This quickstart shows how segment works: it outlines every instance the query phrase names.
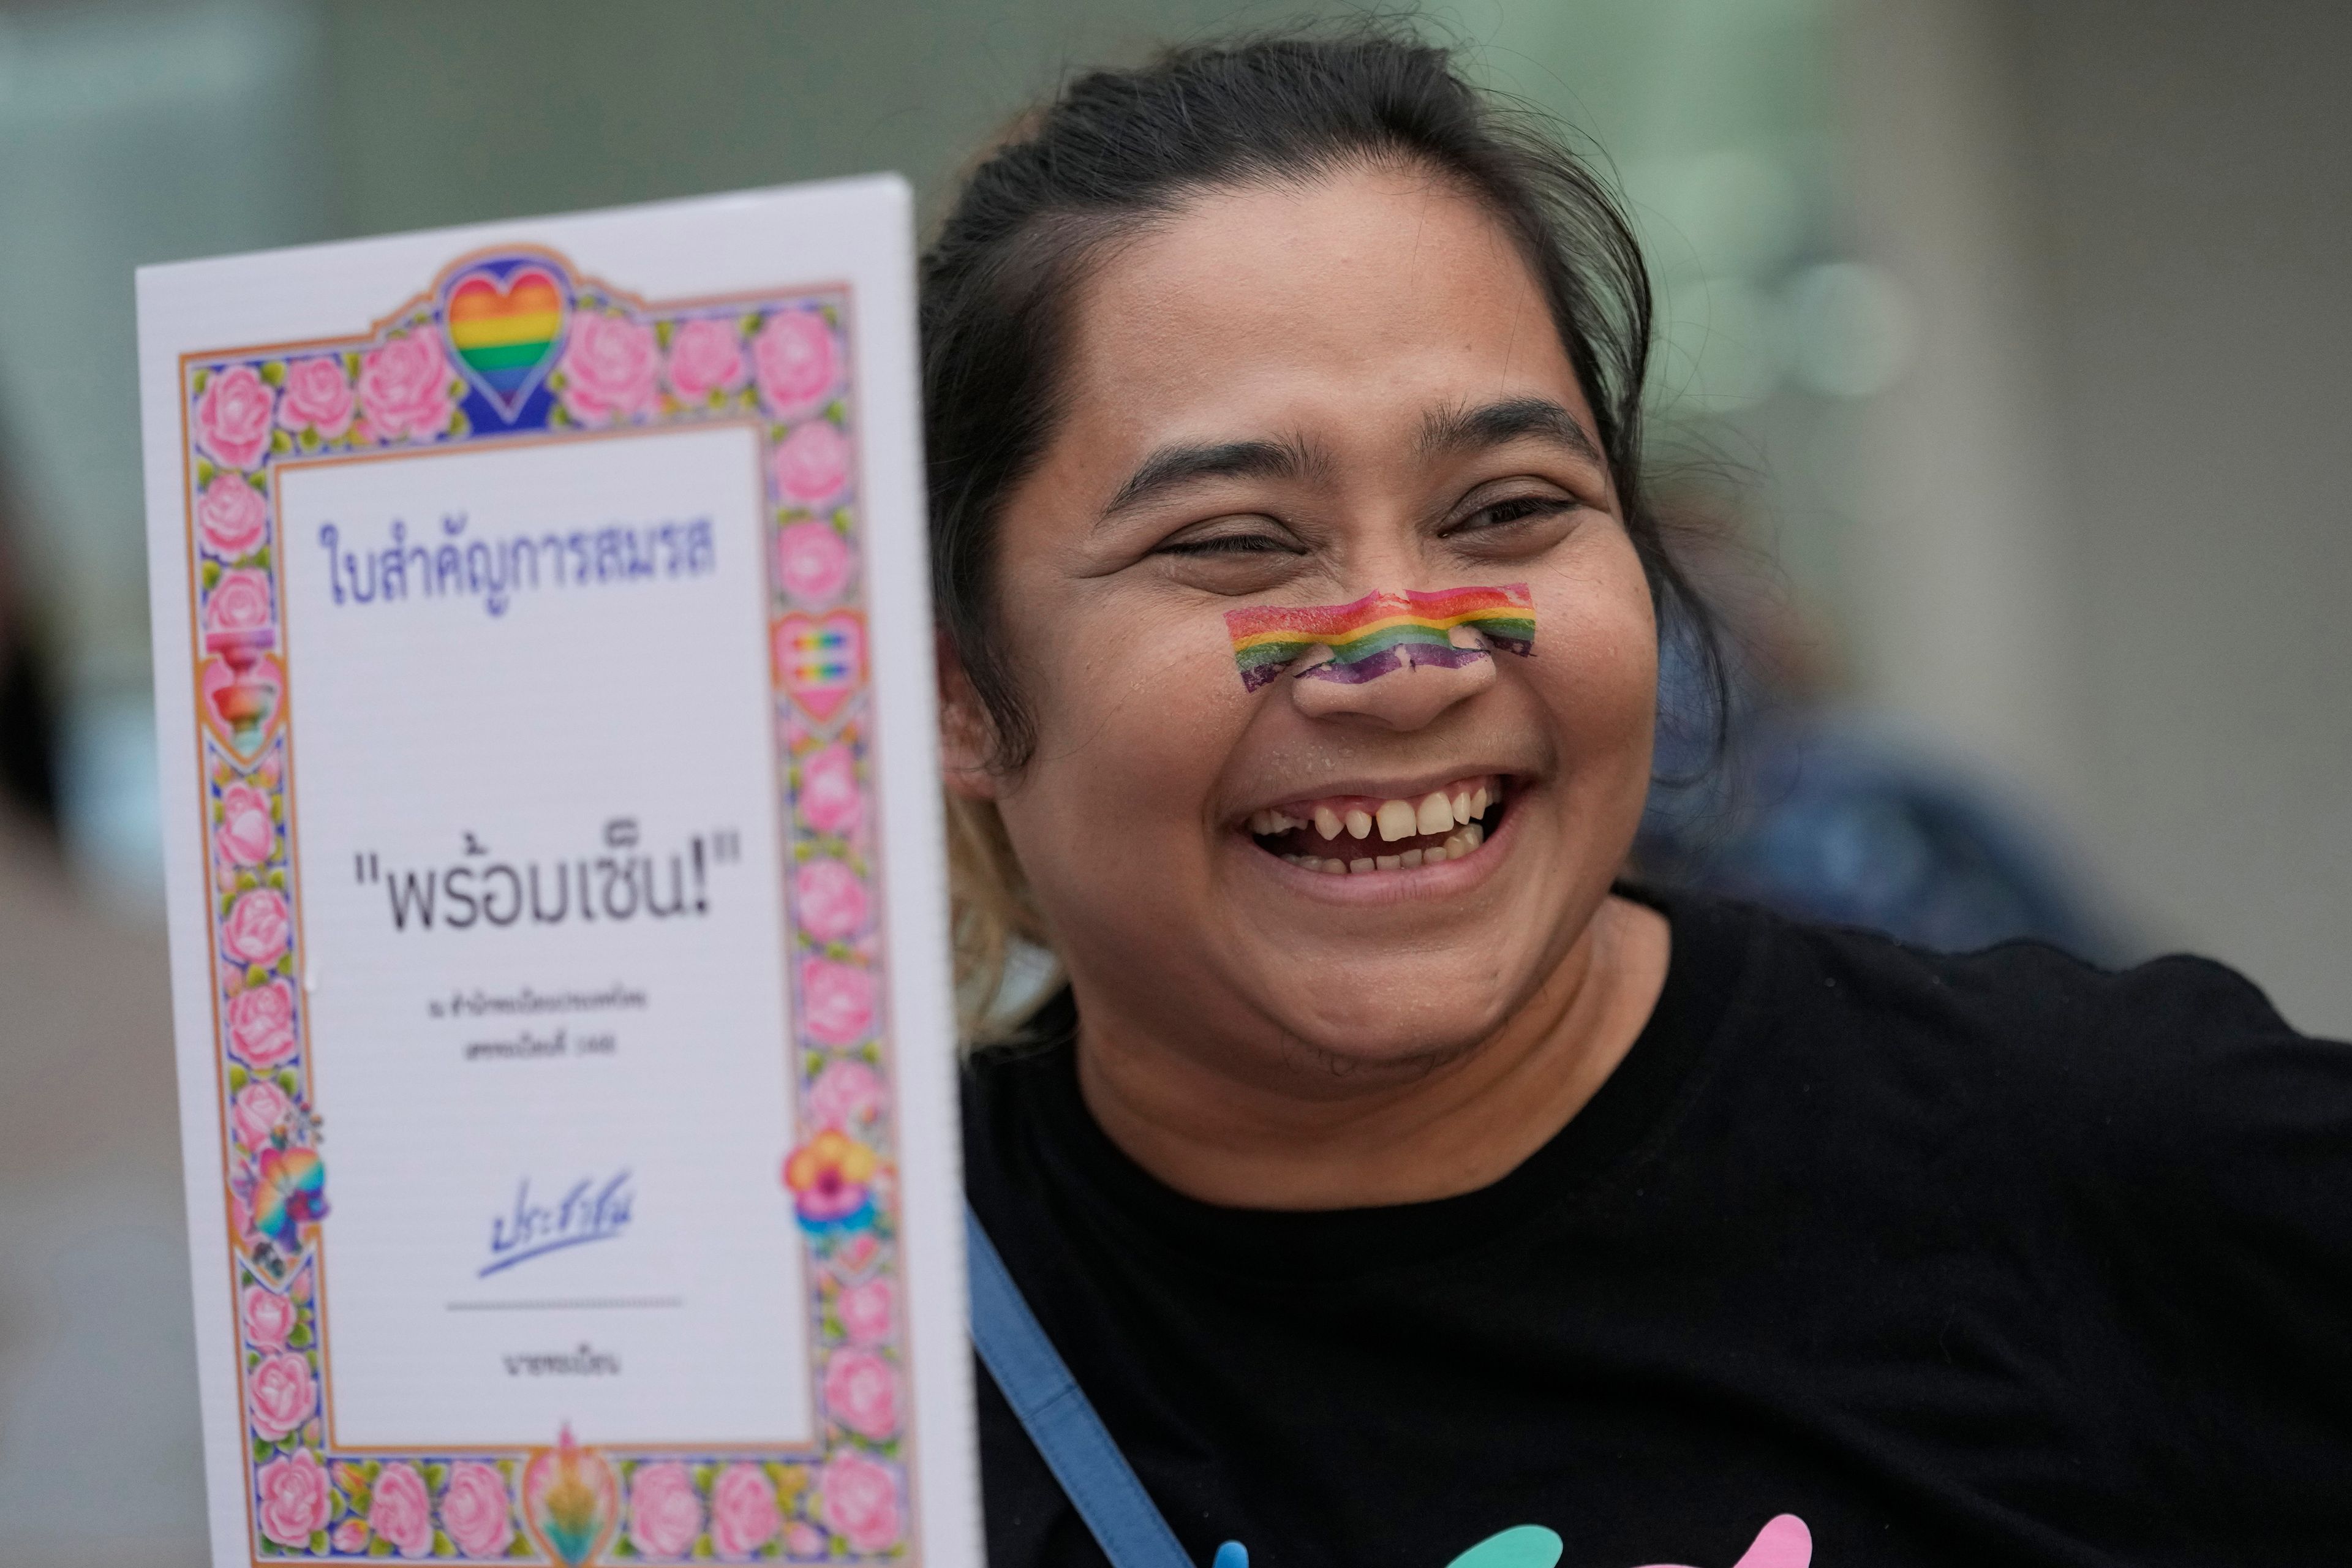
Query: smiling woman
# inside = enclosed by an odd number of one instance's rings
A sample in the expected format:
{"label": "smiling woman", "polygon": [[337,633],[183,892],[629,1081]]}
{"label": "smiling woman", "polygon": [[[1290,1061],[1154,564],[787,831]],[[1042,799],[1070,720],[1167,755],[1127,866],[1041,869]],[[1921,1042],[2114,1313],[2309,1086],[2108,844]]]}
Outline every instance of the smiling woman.
{"label": "smiling woman", "polygon": [[[2341,1538],[2344,1494],[2294,1484],[2295,1466],[2351,1458],[2352,1339],[2320,1331],[2348,1229],[2265,1158],[2326,1128],[2333,1172],[2352,1177],[2352,1057],[2293,1036],[2242,980],[2189,960],[2115,977],[2028,947],[1949,960],[1619,881],[1649,783],[1661,619],[1707,628],[1642,499],[1639,424],[1649,326],[1641,258],[1606,192],[1577,161],[1465,86],[1443,51],[1376,33],[1196,49],[1076,82],[976,170],[924,267],[923,304],[936,578],[961,956],[982,1008],[1012,936],[1051,951],[1069,982],[1010,1044],[977,1052],[964,1081],[969,1192],[1016,1282],[1192,1555],[1238,1536],[1265,1563],[1843,1563],[2207,1560],[2256,1489],[2266,1547]],[[992,1562],[1103,1561],[1003,1399],[982,1393]],[[2194,1428],[2172,1417],[2179,1357],[2216,1339]],[[2262,1281],[2267,1306],[2184,1307],[2182,1282]]]}

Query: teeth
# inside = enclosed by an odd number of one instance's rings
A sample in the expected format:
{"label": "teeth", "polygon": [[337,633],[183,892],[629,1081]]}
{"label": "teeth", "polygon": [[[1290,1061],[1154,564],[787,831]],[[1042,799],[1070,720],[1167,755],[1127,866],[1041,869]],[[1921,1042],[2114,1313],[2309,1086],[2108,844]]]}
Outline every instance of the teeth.
{"label": "teeth", "polygon": [[1389,799],[1371,811],[1360,805],[1315,805],[1308,821],[1271,807],[1251,813],[1246,826],[1253,834],[1266,837],[1312,826],[1322,841],[1336,841],[1343,831],[1354,841],[1369,840],[1377,826],[1381,842],[1391,843],[1418,836],[1443,836],[1443,842],[1435,847],[1377,856],[1357,855],[1347,860],[1312,854],[1285,854],[1283,859],[1329,874],[1362,874],[1369,871],[1411,868],[1459,858],[1481,847],[1486,835],[1481,819],[1499,799],[1499,786],[1490,781],[1432,792],[1419,800]]}
{"label": "teeth", "polygon": [[1444,793],[1433,792],[1420,802],[1417,812],[1417,830],[1423,835],[1445,832],[1454,825],[1451,804]]}

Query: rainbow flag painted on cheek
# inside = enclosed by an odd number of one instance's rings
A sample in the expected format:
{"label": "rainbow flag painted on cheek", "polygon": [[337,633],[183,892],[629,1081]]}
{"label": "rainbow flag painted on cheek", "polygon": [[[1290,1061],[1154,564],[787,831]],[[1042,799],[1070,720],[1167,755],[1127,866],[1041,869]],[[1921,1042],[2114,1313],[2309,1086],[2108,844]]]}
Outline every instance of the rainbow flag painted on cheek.
{"label": "rainbow flag painted on cheek", "polygon": [[[1460,667],[1489,656],[1495,648],[1531,658],[1535,627],[1532,597],[1525,584],[1422,592],[1409,590],[1375,592],[1349,604],[1326,606],[1252,606],[1226,613],[1225,617],[1244,689],[1255,692],[1317,648],[1328,648],[1333,658],[1298,672],[1300,678],[1361,683],[1394,670],[1420,666]],[[1460,646],[1453,637],[1457,627],[1476,633],[1474,646]]]}

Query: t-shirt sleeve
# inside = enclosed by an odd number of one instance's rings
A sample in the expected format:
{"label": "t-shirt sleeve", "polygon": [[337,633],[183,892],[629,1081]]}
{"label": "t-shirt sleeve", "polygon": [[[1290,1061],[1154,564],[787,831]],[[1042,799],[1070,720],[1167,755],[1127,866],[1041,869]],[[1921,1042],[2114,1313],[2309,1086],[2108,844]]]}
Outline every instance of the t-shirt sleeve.
{"label": "t-shirt sleeve", "polygon": [[2252,984],[2226,967],[2200,960],[2169,958],[2117,978],[2125,1003],[2111,1015],[2126,1033],[2115,1041],[2116,1178],[2142,1183],[2125,1201],[2137,1234],[2115,1238],[2124,1303],[2164,1352],[2178,1405],[2182,1472],[2221,1536],[2246,1542],[2299,1539],[2340,1527],[2343,1490],[2352,1479],[2352,1045],[2297,1034]]}

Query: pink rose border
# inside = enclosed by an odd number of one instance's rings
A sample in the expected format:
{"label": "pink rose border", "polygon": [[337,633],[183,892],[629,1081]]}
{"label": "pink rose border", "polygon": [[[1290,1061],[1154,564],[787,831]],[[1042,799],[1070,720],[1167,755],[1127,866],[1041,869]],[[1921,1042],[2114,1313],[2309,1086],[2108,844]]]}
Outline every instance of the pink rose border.
{"label": "pink rose border", "polygon": [[[282,657],[275,473],[281,465],[350,455],[751,418],[761,426],[770,534],[771,640],[786,616],[865,609],[848,286],[655,304],[578,273],[557,253],[519,247],[465,256],[362,337],[183,355],[183,447],[219,1122],[254,1563],[383,1556],[466,1564],[543,1560],[521,1484],[527,1466],[551,1449],[379,1455],[333,1447],[326,1426],[332,1376],[324,1345],[317,1220],[268,1237],[254,1229],[252,1196],[266,1151],[316,1150],[332,1169],[310,1093],[310,1050],[300,984],[301,894],[287,719],[293,679]],[[905,1350],[893,1153],[895,1110],[883,972],[869,668],[861,668],[853,696],[816,718],[771,672],[790,837],[786,883],[801,1142],[829,1129],[865,1142],[879,1162],[871,1223],[854,1234],[807,1237],[814,1385],[850,1403],[844,1412],[820,1406],[817,1447],[776,1453],[589,1450],[619,1482],[604,1552],[633,1562],[916,1563],[911,1455],[913,1406]],[[566,330],[542,424],[475,429],[439,307],[454,278],[490,259],[528,255],[569,289]],[[700,1529],[686,1542],[632,1531],[632,1488],[641,1469],[658,1490],[691,1484]],[[230,724],[219,689],[242,680],[269,693],[265,716],[247,731]],[[815,527],[829,528],[842,547],[824,571],[788,570],[780,541],[791,531],[802,563]],[[613,343],[652,353],[652,384],[614,395]],[[845,454],[835,493],[812,496],[808,451]],[[607,362],[571,376],[567,355],[583,339],[606,345]],[[876,1080],[880,1096],[812,1093],[820,1076],[833,1082]],[[213,614],[222,586],[242,595],[233,626]],[[687,326],[693,363],[670,372],[670,347]],[[219,486],[248,486],[268,510],[257,534],[247,497]],[[803,920],[802,888],[824,890],[826,907]],[[740,362],[714,350],[730,328]],[[262,851],[258,796],[267,805],[268,844]],[[254,588],[268,591],[257,628]],[[595,396],[577,383],[602,374]]]}

